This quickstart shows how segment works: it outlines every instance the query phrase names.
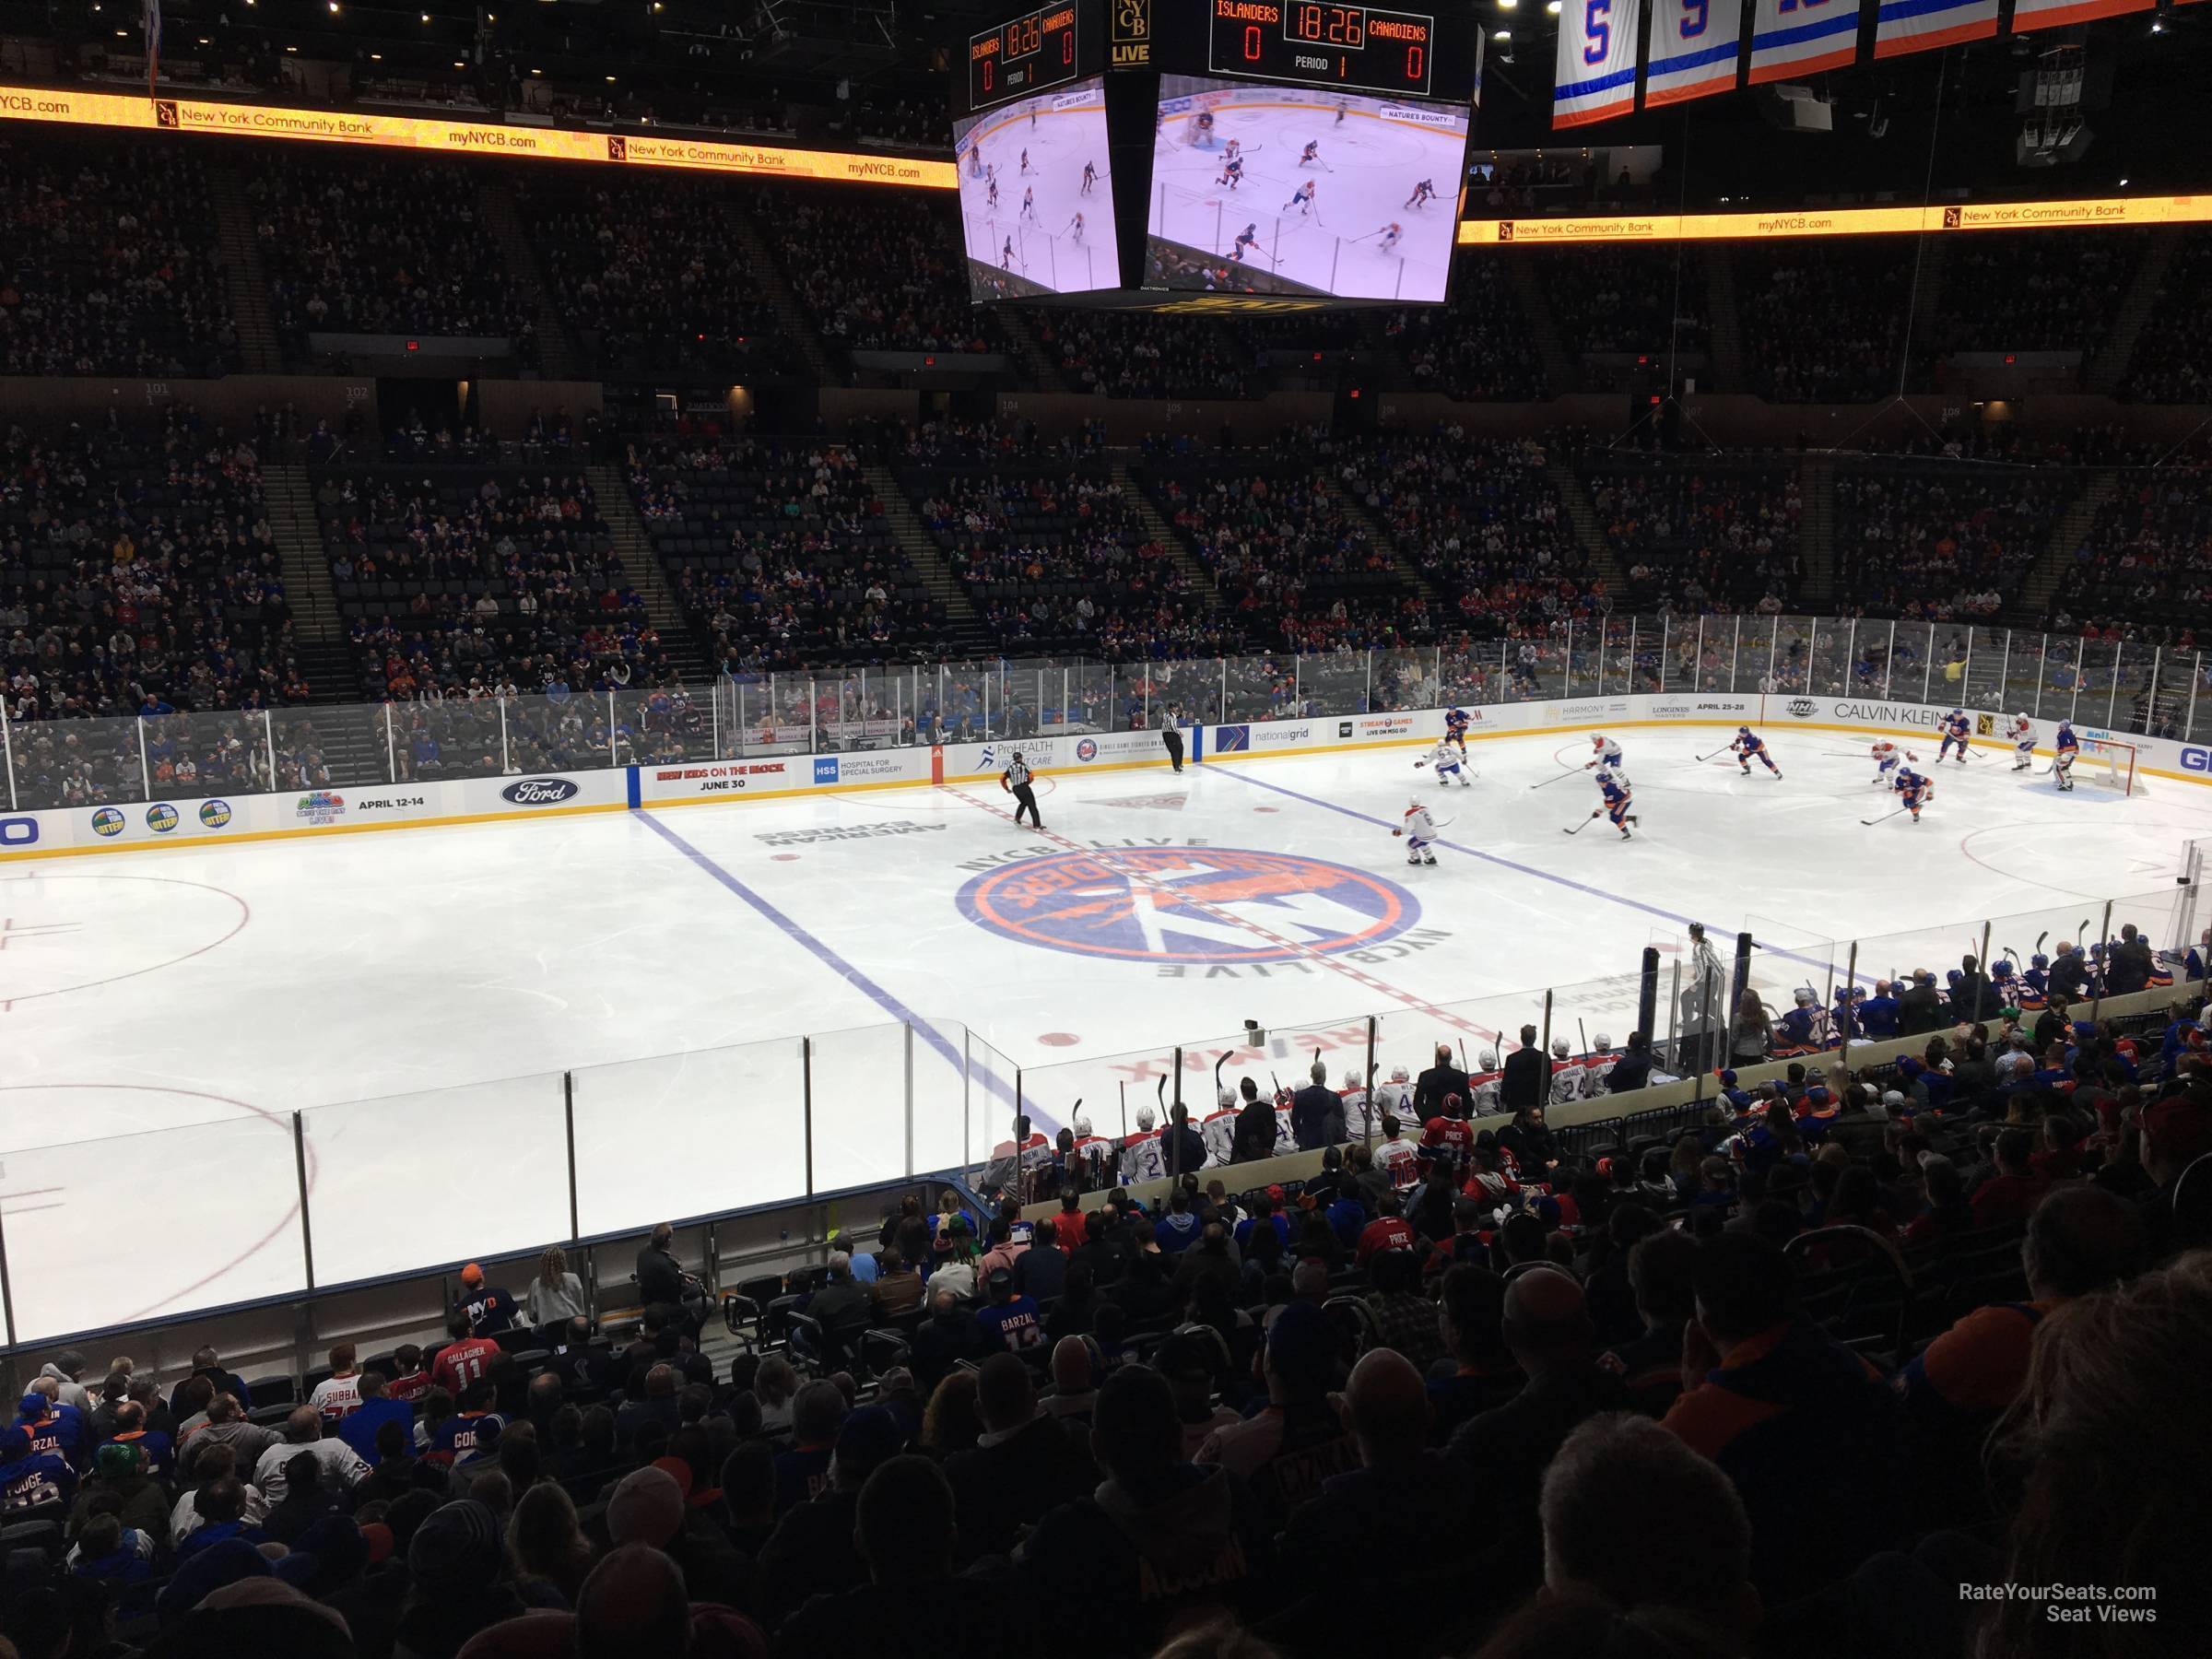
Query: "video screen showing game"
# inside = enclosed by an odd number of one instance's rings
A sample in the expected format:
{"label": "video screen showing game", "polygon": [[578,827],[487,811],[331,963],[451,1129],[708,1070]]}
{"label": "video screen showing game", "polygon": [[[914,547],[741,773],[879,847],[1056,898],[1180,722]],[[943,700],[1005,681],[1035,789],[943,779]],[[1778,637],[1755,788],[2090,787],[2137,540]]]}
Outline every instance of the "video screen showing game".
{"label": "video screen showing game", "polygon": [[1162,77],[1148,207],[1146,286],[1218,291],[1324,294],[1345,298],[1439,303],[1445,300],[1459,208],[1459,185],[1469,132],[1466,108],[1298,87],[1236,84],[1187,76]]}
{"label": "video screen showing game", "polygon": [[956,122],[954,131],[962,219],[972,300],[984,301],[1117,288],[1121,283],[1111,190],[1103,82],[1095,77],[1061,89],[1039,94]]}

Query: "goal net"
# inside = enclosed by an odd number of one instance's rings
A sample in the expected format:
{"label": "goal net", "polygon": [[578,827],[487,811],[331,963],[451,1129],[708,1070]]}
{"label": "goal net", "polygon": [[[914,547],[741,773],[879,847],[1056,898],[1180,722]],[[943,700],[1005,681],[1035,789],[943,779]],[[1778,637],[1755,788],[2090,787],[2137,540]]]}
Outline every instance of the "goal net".
{"label": "goal net", "polygon": [[2138,754],[2137,746],[2121,740],[2085,738],[2081,740],[2076,769],[2079,780],[2131,795],[2141,791],[2137,767]]}

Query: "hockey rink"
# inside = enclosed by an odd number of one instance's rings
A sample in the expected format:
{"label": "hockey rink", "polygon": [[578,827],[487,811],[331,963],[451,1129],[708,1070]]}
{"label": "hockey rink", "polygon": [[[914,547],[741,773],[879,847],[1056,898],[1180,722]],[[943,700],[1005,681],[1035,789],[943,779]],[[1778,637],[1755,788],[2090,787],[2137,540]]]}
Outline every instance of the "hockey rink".
{"label": "hockey rink", "polygon": [[[956,130],[956,153],[965,245],[971,258],[1058,293],[1115,288],[1120,283],[1103,89],[1097,81],[1036,96],[961,123]],[[990,297],[979,286],[977,299]]]}
{"label": "hockey rink", "polygon": [[[1783,1008],[1795,982],[1828,992],[1856,937],[1862,978],[1924,966],[1942,975],[1991,924],[1997,950],[2069,936],[2103,904],[2171,945],[2184,844],[2212,832],[2212,796],[2159,778],[2131,799],[2084,780],[2070,795],[1988,747],[1942,770],[1924,822],[1889,818],[1862,741],[1833,732],[1770,732],[1782,779],[1695,758],[1726,743],[1721,727],[1624,732],[1639,835],[1626,843],[1591,812],[1587,735],[1556,732],[1472,743],[1473,786],[1442,790],[1407,747],[1044,778],[1042,833],[1010,823],[1011,800],[991,782],[57,859],[0,868],[0,1199],[19,1337],[279,1293],[300,1278],[300,1173],[306,1168],[318,1284],[535,1245],[570,1233],[562,1071],[573,1068],[579,1217],[587,1234],[801,1194],[807,1176],[798,1037],[814,1038],[813,1182],[822,1192],[951,1164],[1004,1136],[1015,1066],[1039,1120],[1057,1126],[1077,1101],[1102,1135],[1155,1092],[1176,1044],[1186,1047],[1185,1100],[1207,1100],[1213,1059],[1288,1082],[1320,1047],[1335,1077],[1364,1058],[1365,1017],[1379,1016],[1380,1063],[1418,1070],[1438,1040],[1479,1050],[1554,999],[1554,1034],[1626,1039],[1641,949],[1682,960],[1692,919],[1722,947],[1747,927],[1763,946],[1753,982]],[[1437,865],[1410,867],[1389,830],[1418,797],[1441,827]],[[910,1070],[917,1109],[911,1151],[901,1103]],[[1261,1048],[1234,1047],[1246,1018],[1268,1030]]]}
{"label": "hockey rink", "polygon": [[[1442,301],[1454,245],[1459,182],[1468,133],[1466,111],[1289,87],[1204,90],[1225,84],[1171,76],[1165,81],[1147,216],[1148,234],[1347,298]],[[1213,117],[1210,137],[1200,131],[1201,113]],[[1227,171],[1232,142],[1241,171]],[[1423,181],[1436,194],[1415,200]]]}

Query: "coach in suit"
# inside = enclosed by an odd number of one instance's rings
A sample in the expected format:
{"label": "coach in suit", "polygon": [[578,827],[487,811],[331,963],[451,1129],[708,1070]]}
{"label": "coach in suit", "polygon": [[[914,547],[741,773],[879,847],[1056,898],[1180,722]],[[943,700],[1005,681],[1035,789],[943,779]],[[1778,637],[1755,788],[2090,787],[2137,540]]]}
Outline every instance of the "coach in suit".
{"label": "coach in suit", "polygon": [[1520,1029],[1518,1048],[1503,1059],[1498,1100],[1501,1109],[1514,1112],[1549,1100],[1550,1069],[1548,1061],[1539,1046],[1537,1028],[1526,1024]]}
{"label": "coach in suit", "polygon": [[1470,1087],[1466,1073],[1453,1064],[1453,1051],[1448,1045],[1439,1044],[1435,1052],[1435,1064],[1419,1075],[1414,1093],[1414,1104],[1417,1119],[1424,1123],[1443,1113],[1445,1099],[1456,1094],[1464,1104],[1470,1100]]}

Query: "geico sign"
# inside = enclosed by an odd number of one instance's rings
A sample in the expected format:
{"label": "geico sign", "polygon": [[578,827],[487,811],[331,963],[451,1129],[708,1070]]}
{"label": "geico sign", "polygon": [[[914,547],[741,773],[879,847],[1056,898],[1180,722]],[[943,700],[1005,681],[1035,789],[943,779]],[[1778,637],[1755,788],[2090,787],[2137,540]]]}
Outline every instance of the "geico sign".
{"label": "geico sign", "polygon": [[[2191,747],[2181,749],[2181,765],[2183,771],[2200,772],[2212,772],[2212,750]],[[5,830],[5,826],[0,824],[0,830]]]}
{"label": "geico sign", "polygon": [[17,847],[33,845],[40,840],[40,826],[35,818],[25,817],[0,818],[0,847]]}

